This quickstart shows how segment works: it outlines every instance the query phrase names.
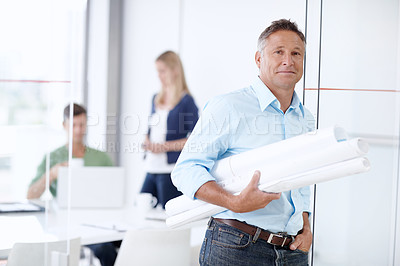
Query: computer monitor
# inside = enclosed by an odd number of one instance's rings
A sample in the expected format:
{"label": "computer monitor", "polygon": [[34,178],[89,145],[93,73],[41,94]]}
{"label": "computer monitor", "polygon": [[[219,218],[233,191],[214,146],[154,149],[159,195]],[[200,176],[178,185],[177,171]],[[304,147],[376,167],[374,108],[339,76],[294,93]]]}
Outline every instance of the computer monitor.
{"label": "computer monitor", "polygon": [[57,185],[57,195],[56,200],[59,208],[64,208],[68,207],[68,178],[70,175],[70,191],[71,195],[70,200],[71,208],[116,208],[123,207],[125,199],[125,183],[124,168],[120,167],[70,167],[71,172],[69,176],[69,167],[60,167],[59,169]]}

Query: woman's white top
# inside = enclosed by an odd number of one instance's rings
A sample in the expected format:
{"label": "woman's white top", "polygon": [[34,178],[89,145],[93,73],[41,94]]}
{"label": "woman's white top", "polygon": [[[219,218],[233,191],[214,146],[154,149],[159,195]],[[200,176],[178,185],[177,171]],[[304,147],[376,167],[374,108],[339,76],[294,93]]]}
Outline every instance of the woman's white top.
{"label": "woman's white top", "polygon": [[[156,143],[163,143],[166,141],[167,125],[167,121],[169,110],[165,109],[160,109],[156,107],[155,111],[149,119],[149,128],[151,129],[149,138],[151,142]],[[167,159],[167,153],[154,153],[147,151],[145,162],[145,168],[146,172],[151,173],[171,173],[175,165],[176,164],[168,164]]]}

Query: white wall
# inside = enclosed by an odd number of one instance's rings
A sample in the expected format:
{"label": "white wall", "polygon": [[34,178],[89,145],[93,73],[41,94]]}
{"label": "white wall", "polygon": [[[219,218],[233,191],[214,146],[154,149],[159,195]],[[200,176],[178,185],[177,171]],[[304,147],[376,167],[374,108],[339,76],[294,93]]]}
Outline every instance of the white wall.
{"label": "white wall", "polygon": [[87,89],[88,93],[87,100],[88,119],[87,138],[88,146],[104,151],[107,149],[106,137],[107,119],[107,93],[108,75],[107,68],[108,62],[109,15],[109,0],[96,0],[94,1],[90,1],[89,15],[88,50],[88,58]]}
{"label": "white wall", "polygon": [[128,203],[132,204],[136,193],[140,190],[145,173],[143,167],[143,153],[139,151],[139,146],[143,139],[144,135],[147,131],[147,118],[150,113],[152,95],[157,92],[160,86],[154,65],[154,61],[159,54],[168,49],[177,51],[179,43],[179,0],[170,1],[156,0],[133,0],[131,1],[125,1],[124,6],[122,68],[122,101],[121,148],[121,163],[126,169],[128,184]]}
{"label": "white wall", "polygon": [[281,18],[289,18],[297,22],[300,28],[304,31],[305,11],[305,2],[289,0],[281,1],[275,1],[255,0],[251,1],[235,0],[222,0],[218,1],[207,0],[203,1],[185,1],[184,8],[183,34],[182,59],[184,63],[189,85],[201,110],[208,99],[216,95],[228,92],[248,86],[257,76],[258,71],[254,61],[258,37],[263,30],[274,20]]}

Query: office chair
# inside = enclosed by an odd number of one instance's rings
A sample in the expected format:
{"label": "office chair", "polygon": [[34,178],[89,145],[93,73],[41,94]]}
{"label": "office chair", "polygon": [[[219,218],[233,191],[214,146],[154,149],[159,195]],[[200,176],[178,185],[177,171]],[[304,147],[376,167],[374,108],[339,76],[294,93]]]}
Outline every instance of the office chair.
{"label": "office chair", "polygon": [[[30,243],[15,243],[8,257],[7,266],[79,266],[80,250],[80,238],[70,239],[70,252],[68,262],[58,259],[65,255],[67,251],[67,240],[54,242]],[[60,255],[58,258],[57,255]]]}
{"label": "office chair", "polygon": [[190,265],[191,248],[190,243],[190,229],[179,230],[163,229],[147,229],[145,230],[133,230],[127,232],[122,242],[116,261],[115,266],[130,266],[134,265],[147,266],[157,266],[161,265],[168,266],[186,266]]}

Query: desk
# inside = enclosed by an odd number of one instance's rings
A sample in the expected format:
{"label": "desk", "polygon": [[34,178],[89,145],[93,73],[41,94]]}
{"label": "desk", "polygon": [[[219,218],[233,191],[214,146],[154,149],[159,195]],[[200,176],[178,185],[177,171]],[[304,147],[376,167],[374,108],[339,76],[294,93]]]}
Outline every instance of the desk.
{"label": "desk", "polygon": [[54,241],[77,237],[80,237],[82,245],[122,240],[125,234],[125,230],[131,229],[152,228],[166,228],[165,221],[149,220],[145,220],[142,214],[135,208],[130,206],[119,209],[74,209],[69,212],[64,209],[49,208],[48,213],[44,212],[36,213],[22,213],[4,214],[0,215],[0,258],[7,257],[14,243],[19,242],[33,242]]}

